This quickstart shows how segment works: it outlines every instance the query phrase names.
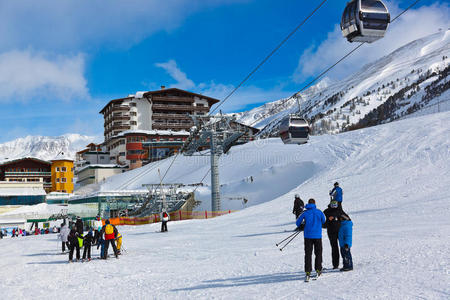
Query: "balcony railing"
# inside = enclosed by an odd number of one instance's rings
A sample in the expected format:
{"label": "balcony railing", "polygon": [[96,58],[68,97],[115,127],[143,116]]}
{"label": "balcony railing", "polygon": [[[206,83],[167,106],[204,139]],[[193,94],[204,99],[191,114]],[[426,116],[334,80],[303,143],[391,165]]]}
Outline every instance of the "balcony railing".
{"label": "balcony railing", "polygon": [[184,114],[180,114],[160,113],[153,113],[152,117],[154,118],[167,119],[180,119],[191,120],[189,116],[189,115]]}
{"label": "balcony railing", "polygon": [[177,105],[159,104],[153,104],[152,108],[154,109],[152,110],[166,110],[185,111],[192,111],[196,108],[190,105]]}
{"label": "balcony railing", "polygon": [[195,99],[187,97],[167,96],[165,97],[157,96],[153,96],[152,99],[152,101],[159,101],[176,102],[188,102],[193,103]]}
{"label": "balcony railing", "polygon": [[112,109],[112,111],[128,111],[130,110],[129,106],[113,106]]}
{"label": "balcony railing", "polygon": [[5,176],[51,176],[51,172],[27,172],[29,171],[23,172],[7,172],[9,171],[5,172]]}
{"label": "balcony railing", "polygon": [[153,123],[152,126],[155,129],[163,129],[161,130],[168,129],[189,129],[194,125],[192,124],[179,124],[161,123]]}

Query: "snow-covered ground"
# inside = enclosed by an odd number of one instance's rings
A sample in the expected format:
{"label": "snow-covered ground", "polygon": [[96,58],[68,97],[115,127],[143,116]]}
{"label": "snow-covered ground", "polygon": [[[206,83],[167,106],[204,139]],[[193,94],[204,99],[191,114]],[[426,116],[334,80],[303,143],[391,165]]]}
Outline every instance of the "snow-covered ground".
{"label": "snow-covered ground", "polygon": [[[101,298],[120,299],[336,299],[450,299],[450,293],[450,128],[450,112],[445,112],[401,121],[338,135],[314,137],[309,146],[284,146],[277,140],[256,146],[275,161],[269,170],[283,175],[266,184],[274,190],[283,191],[277,198],[245,209],[239,212],[213,219],[170,222],[168,233],[158,233],[159,224],[118,228],[122,232],[127,253],[118,260],[113,258],[107,261],[97,260],[87,263],[67,264],[67,256],[59,254],[56,236],[52,235],[0,240],[0,291],[3,299]],[[345,273],[327,273],[319,281],[303,282],[303,238],[297,238],[281,253],[274,244],[285,238],[294,227],[294,218],[291,212],[294,194],[299,193],[304,199],[315,198],[319,208],[325,208],[328,202],[328,192],[334,181],[339,181],[344,190],[344,208],[354,221],[353,249],[354,271]],[[240,161],[234,161],[234,175],[239,181],[250,167]],[[331,262],[329,243],[324,230],[324,266],[330,268]],[[291,161],[284,156],[298,154],[297,162],[304,168],[288,165]],[[304,169],[311,173],[310,177],[304,178]],[[284,182],[297,179],[298,185]]]}

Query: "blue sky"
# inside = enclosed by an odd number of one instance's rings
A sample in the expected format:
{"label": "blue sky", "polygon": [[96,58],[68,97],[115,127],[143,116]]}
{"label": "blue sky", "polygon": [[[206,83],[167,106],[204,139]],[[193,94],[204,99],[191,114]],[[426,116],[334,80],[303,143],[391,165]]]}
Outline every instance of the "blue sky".
{"label": "blue sky", "polygon": [[[109,1],[106,7],[104,1],[93,0],[81,5],[79,1],[0,1],[0,68],[1,142],[28,135],[56,136],[66,133],[76,133],[101,136],[103,131],[103,118],[98,112],[110,100],[140,91],[158,89],[160,85],[178,87],[221,99],[253,69],[320,1],[275,0],[147,0]],[[295,34],[223,107],[225,112],[241,111],[291,95],[303,87],[306,82],[353,47],[342,38],[337,26],[346,1],[329,0],[300,31]],[[359,69],[364,63],[380,57],[410,41],[449,26],[449,3],[422,0],[417,7],[391,26],[387,37],[357,53],[327,76],[332,80],[343,79]],[[387,1],[393,16],[412,1]]]}

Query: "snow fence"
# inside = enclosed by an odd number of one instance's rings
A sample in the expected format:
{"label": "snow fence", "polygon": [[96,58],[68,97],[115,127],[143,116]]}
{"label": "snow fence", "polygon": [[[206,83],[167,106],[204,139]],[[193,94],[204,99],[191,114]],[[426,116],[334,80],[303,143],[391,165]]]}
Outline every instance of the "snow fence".
{"label": "snow fence", "polygon": [[[180,210],[169,213],[171,221],[176,221],[194,219],[205,219],[212,218],[224,215],[229,214],[237,210],[217,211],[183,211]],[[110,223],[114,225],[141,225],[155,223],[160,222],[160,214],[153,214],[145,217],[126,217],[110,218]],[[105,220],[102,220],[103,224],[105,224]]]}

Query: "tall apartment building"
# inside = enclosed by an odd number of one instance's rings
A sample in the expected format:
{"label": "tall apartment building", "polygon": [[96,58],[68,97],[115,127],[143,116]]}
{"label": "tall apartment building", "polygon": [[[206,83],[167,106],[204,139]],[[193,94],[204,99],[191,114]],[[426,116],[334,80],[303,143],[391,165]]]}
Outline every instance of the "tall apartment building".
{"label": "tall apartment building", "polygon": [[132,159],[131,155],[136,158],[136,151],[141,149],[128,149],[133,154],[127,155],[127,133],[139,131],[147,131],[153,140],[157,136],[164,136],[164,140],[167,136],[176,135],[175,139],[179,139],[186,135],[193,125],[190,115],[204,115],[208,114],[212,105],[220,101],[213,98],[179,89],[173,88],[166,89],[161,86],[161,90],[145,92],[139,92],[135,95],[131,95],[127,97],[118,99],[111,100],[100,112],[104,117],[104,135],[106,148],[110,153],[110,163],[130,166],[136,159]]}

